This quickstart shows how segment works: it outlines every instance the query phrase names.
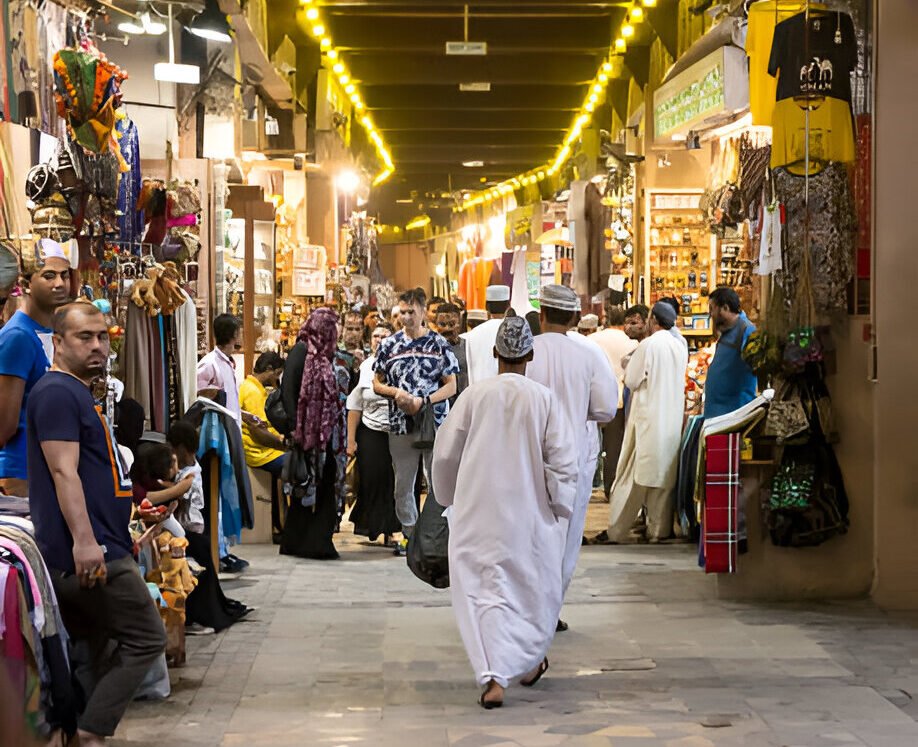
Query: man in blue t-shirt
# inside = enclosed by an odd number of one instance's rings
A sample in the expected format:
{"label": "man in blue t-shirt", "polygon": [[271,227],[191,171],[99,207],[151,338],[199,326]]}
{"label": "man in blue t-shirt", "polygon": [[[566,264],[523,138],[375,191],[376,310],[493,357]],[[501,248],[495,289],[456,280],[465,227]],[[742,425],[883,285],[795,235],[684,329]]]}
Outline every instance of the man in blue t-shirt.
{"label": "man in blue t-shirt", "polygon": [[21,281],[25,294],[23,306],[0,331],[0,487],[9,494],[25,496],[27,491],[25,420],[28,398],[33,387],[49,368],[51,321],[55,309],[68,302],[70,294],[70,262],[60,244],[41,238],[30,253],[25,249],[21,267]]}
{"label": "man in blue t-shirt", "polygon": [[739,297],[731,287],[719,287],[709,295],[709,311],[713,327],[719,334],[714,357],[708,369],[704,392],[704,418],[713,418],[736,410],[754,399],[757,395],[757,378],[742,356],[742,351],[755,327],[741,310]]}
{"label": "man in blue t-shirt", "polygon": [[[166,645],[163,625],[132,555],[132,542],[128,527],[131,510],[132,486],[106,418],[89,388],[104,373],[110,348],[106,320],[97,308],[83,301],[62,306],[54,315],[55,370],[46,374],[32,389],[27,410],[27,444],[29,475],[29,498],[37,543],[47,564],[67,632],[76,640],[88,640],[96,661],[84,663],[100,674],[78,721],[81,745],[100,745],[113,733],[139,685]],[[109,651],[108,641],[117,645],[113,654]]]}
{"label": "man in blue t-shirt", "polygon": [[[414,432],[413,418],[426,405],[432,405],[435,423],[438,427],[446,417],[449,409],[448,401],[456,392],[456,375],[459,371],[459,365],[450,345],[442,336],[421,326],[425,312],[426,294],[419,288],[401,293],[399,301],[402,330],[383,341],[378,347],[374,367],[375,375],[374,392],[389,399],[389,446],[394,468],[396,512],[406,539],[411,534],[419,516],[414,493],[419,463],[418,450],[412,447],[418,435]],[[432,452],[426,449],[423,453],[423,463],[429,489],[428,498],[433,499],[430,476]],[[396,550],[397,554],[404,553],[407,543],[405,539]]]}

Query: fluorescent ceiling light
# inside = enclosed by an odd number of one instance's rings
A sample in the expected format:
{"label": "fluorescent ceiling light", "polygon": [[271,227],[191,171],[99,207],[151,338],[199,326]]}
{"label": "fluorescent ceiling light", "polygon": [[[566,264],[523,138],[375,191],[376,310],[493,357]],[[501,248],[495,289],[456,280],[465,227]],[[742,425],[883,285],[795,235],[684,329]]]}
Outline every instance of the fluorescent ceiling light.
{"label": "fluorescent ceiling light", "polygon": [[459,83],[459,90],[462,92],[489,92],[491,89],[491,82],[481,81],[476,82],[471,82]]}
{"label": "fluorescent ceiling light", "polygon": [[471,56],[482,56],[487,55],[487,42],[453,41],[455,42],[446,42],[445,49],[446,55]]}
{"label": "fluorescent ceiling light", "polygon": [[480,168],[484,166],[484,162],[480,160],[471,160],[462,162],[462,165],[467,168]]}
{"label": "fluorescent ceiling light", "polygon": [[405,226],[406,230],[412,230],[424,227],[431,223],[431,219],[428,215],[423,215],[417,217],[411,221]]}
{"label": "fluorescent ceiling light", "polygon": [[170,62],[161,62],[154,65],[154,77],[156,81],[196,85],[200,83],[200,67],[193,65],[172,63]]}

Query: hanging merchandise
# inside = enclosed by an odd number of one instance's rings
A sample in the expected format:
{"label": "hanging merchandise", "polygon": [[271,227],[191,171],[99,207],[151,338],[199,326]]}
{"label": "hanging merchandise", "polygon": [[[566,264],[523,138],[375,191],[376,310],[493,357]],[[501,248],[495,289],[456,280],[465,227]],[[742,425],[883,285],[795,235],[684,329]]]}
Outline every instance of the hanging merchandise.
{"label": "hanging merchandise", "polygon": [[[776,99],[777,81],[768,73],[769,61],[775,30],[779,23],[804,10],[805,3],[786,0],[760,0],[751,4],[748,9],[748,15],[745,48],[749,61],[749,77],[750,109],[753,125],[764,126],[771,126]],[[822,4],[811,3],[810,8],[824,9]]]}
{"label": "hanging merchandise", "polygon": [[122,156],[115,132],[116,121],[119,115],[116,111],[121,104],[121,83],[128,78],[127,74],[111,62],[91,43],[84,41],[79,48],[67,48],[55,53],[53,60],[55,92],[58,113],[67,122],[68,132],[72,138],[84,148],[95,154],[110,152],[114,154],[123,170],[129,169]]}
{"label": "hanging merchandise", "polygon": [[347,271],[351,274],[365,275],[374,270],[378,275],[371,280],[377,282],[383,279],[378,266],[377,232],[374,217],[367,217],[366,211],[352,213],[346,226],[347,246]]}
{"label": "hanging merchandise", "polygon": [[491,260],[476,256],[462,263],[459,273],[457,293],[458,298],[463,301],[468,309],[485,309],[485,296],[487,287],[492,284],[499,284],[501,280],[500,268]]}
{"label": "hanging merchandise", "polygon": [[784,205],[779,202],[775,193],[774,182],[771,172],[766,169],[766,187],[759,213],[758,225],[760,233],[758,263],[755,273],[766,276],[782,269],[782,234],[786,219]]}
{"label": "hanging merchandise", "polygon": [[625,305],[632,289],[631,280],[633,273],[634,239],[634,204],[635,182],[633,163],[636,157],[625,155],[623,161],[615,153],[611,153],[606,160],[607,173],[601,202],[610,209],[604,229],[605,242],[604,247],[611,255],[611,268],[607,269],[608,275],[606,285],[609,291],[603,291],[598,295],[607,294],[608,301],[614,305]]}
{"label": "hanging merchandise", "polygon": [[34,538],[34,528],[14,506],[6,508],[0,503],[0,656],[10,689],[4,697],[13,697],[23,703],[25,722],[32,735],[48,739],[54,731],[62,729],[67,736],[76,732],[77,700],[74,693],[68,651],[68,636],[62,620],[50,575]]}
{"label": "hanging merchandise", "polygon": [[806,169],[815,171],[828,162],[854,162],[855,150],[851,103],[851,76],[858,64],[857,40],[851,16],[839,11],[830,12],[808,7],[804,12],[782,21],[775,29],[768,69],[769,74],[777,78],[776,102],[773,114],[773,140],[771,164],[773,168],[784,166],[800,173],[801,162],[809,160]]}
{"label": "hanging merchandise", "polygon": [[823,321],[826,316],[847,309],[847,287],[853,276],[856,220],[846,166],[833,162],[818,174],[808,176],[808,186],[804,188],[805,177],[798,176],[785,169],[777,169],[774,174],[776,196],[785,207],[786,233],[783,268],[774,274],[784,291],[793,320],[803,314],[800,303],[809,303],[808,299],[798,300],[798,286],[802,279],[805,258],[810,268],[808,281],[812,288],[811,296],[817,321]]}

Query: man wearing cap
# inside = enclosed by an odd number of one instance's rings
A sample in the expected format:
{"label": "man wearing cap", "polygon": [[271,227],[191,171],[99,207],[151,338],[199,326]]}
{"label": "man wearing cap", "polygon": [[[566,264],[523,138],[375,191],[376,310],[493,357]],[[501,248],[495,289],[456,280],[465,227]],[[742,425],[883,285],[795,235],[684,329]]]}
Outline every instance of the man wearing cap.
{"label": "man wearing cap", "polygon": [[[563,587],[566,593],[578,559],[599,449],[596,424],[610,421],[615,415],[618,403],[618,392],[615,376],[601,349],[585,339],[572,339],[566,335],[580,309],[580,300],[572,289],[561,285],[547,285],[540,290],[540,317],[542,332],[534,341],[534,360],[527,368],[527,376],[551,389],[558,398],[571,423],[578,460],[579,473],[576,503],[569,523],[563,566]],[[564,624],[559,621],[559,628],[564,629]]]}
{"label": "man wearing cap", "polygon": [[481,309],[471,309],[466,312],[466,317],[468,330],[470,331],[480,326],[484,323],[488,321],[488,311]]}
{"label": "man wearing cap", "polygon": [[26,409],[32,388],[50,367],[52,322],[55,310],[70,300],[70,260],[63,246],[49,239],[39,239],[33,246],[23,250],[21,261],[21,283],[25,296],[23,305],[0,330],[0,487],[9,494],[25,496],[28,490],[26,456]]}
{"label": "man wearing cap", "polygon": [[509,317],[499,324],[492,355],[497,359],[499,375],[474,384],[464,393],[438,433],[433,456],[434,493],[439,504],[449,507],[449,560],[452,602],[458,626],[479,686],[485,688],[479,703],[486,708],[500,707],[509,680],[523,675],[521,684],[532,687],[548,668],[546,654],[552,640],[563,598],[562,571],[567,521],[575,504],[578,469],[577,453],[569,446],[575,437],[561,403],[550,390],[525,376],[527,364],[533,360],[533,338],[528,323],[522,317]]}
{"label": "man wearing cap", "polygon": [[510,306],[510,288],[505,285],[493,285],[486,288],[486,304],[488,320],[463,335],[466,341],[469,380],[469,384],[473,384],[498,374],[498,367],[493,352],[497,331]]}
{"label": "man wearing cap", "polygon": [[672,306],[664,302],[657,302],[652,309],[647,324],[649,335],[639,344],[625,370],[624,381],[631,394],[631,404],[615,481],[610,496],[610,525],[607,536],[611,542],[626,543],[635,516],[643,505],[646,509],[647,538],[652,542],[670,537],[673,526],[673,491],[677,473],[684,408],[685,375],[688,357],[686,347],[670,333],[677,316]]}
{"label": "man wearing cap", "polygon": [[594,334],[598,331],[599,319],[597,315],[593,314],[586,314],[581,317],[577,326],[577,333],[584,337],[588,337]]}

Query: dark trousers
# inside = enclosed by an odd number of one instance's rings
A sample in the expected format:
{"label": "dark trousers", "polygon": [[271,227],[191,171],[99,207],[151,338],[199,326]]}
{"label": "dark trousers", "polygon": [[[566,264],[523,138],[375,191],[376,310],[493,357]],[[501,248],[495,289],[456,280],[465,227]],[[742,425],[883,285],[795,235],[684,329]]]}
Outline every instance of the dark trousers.
{"label": "dark trousers", "polygon": [[624,411],[619,411],[614,419],[602,427],[603,450],[605,454],[603,469],[603,477],[605,494],[608,498],[616,477],[617,467],[623,442],[625,427],[625,415]]}
{"label": "dark trousers", "polygon": [[272,476],[271,492],[272,518],[272,533],[275,538],[282,534],[288,508],[286,498],[278,489],[278,482],[281,478],[283,469],[289,456],[289,452],[257,468],[267,472]]}
{"label": "dark trousers", "polygon": [[81,589],[77,575],[64,575],[57,570],[50,573],[66,629],[75,643],[87,643],[88,660],[75,665],[77,677],[87,688],[85,708],[78,720],[79,728],[102,737],[113,735],[126,709],[153,663],[164,651],[167,640],[163,623],[133,557],[128,557],[106,563],[107,582],[89,589]]}

